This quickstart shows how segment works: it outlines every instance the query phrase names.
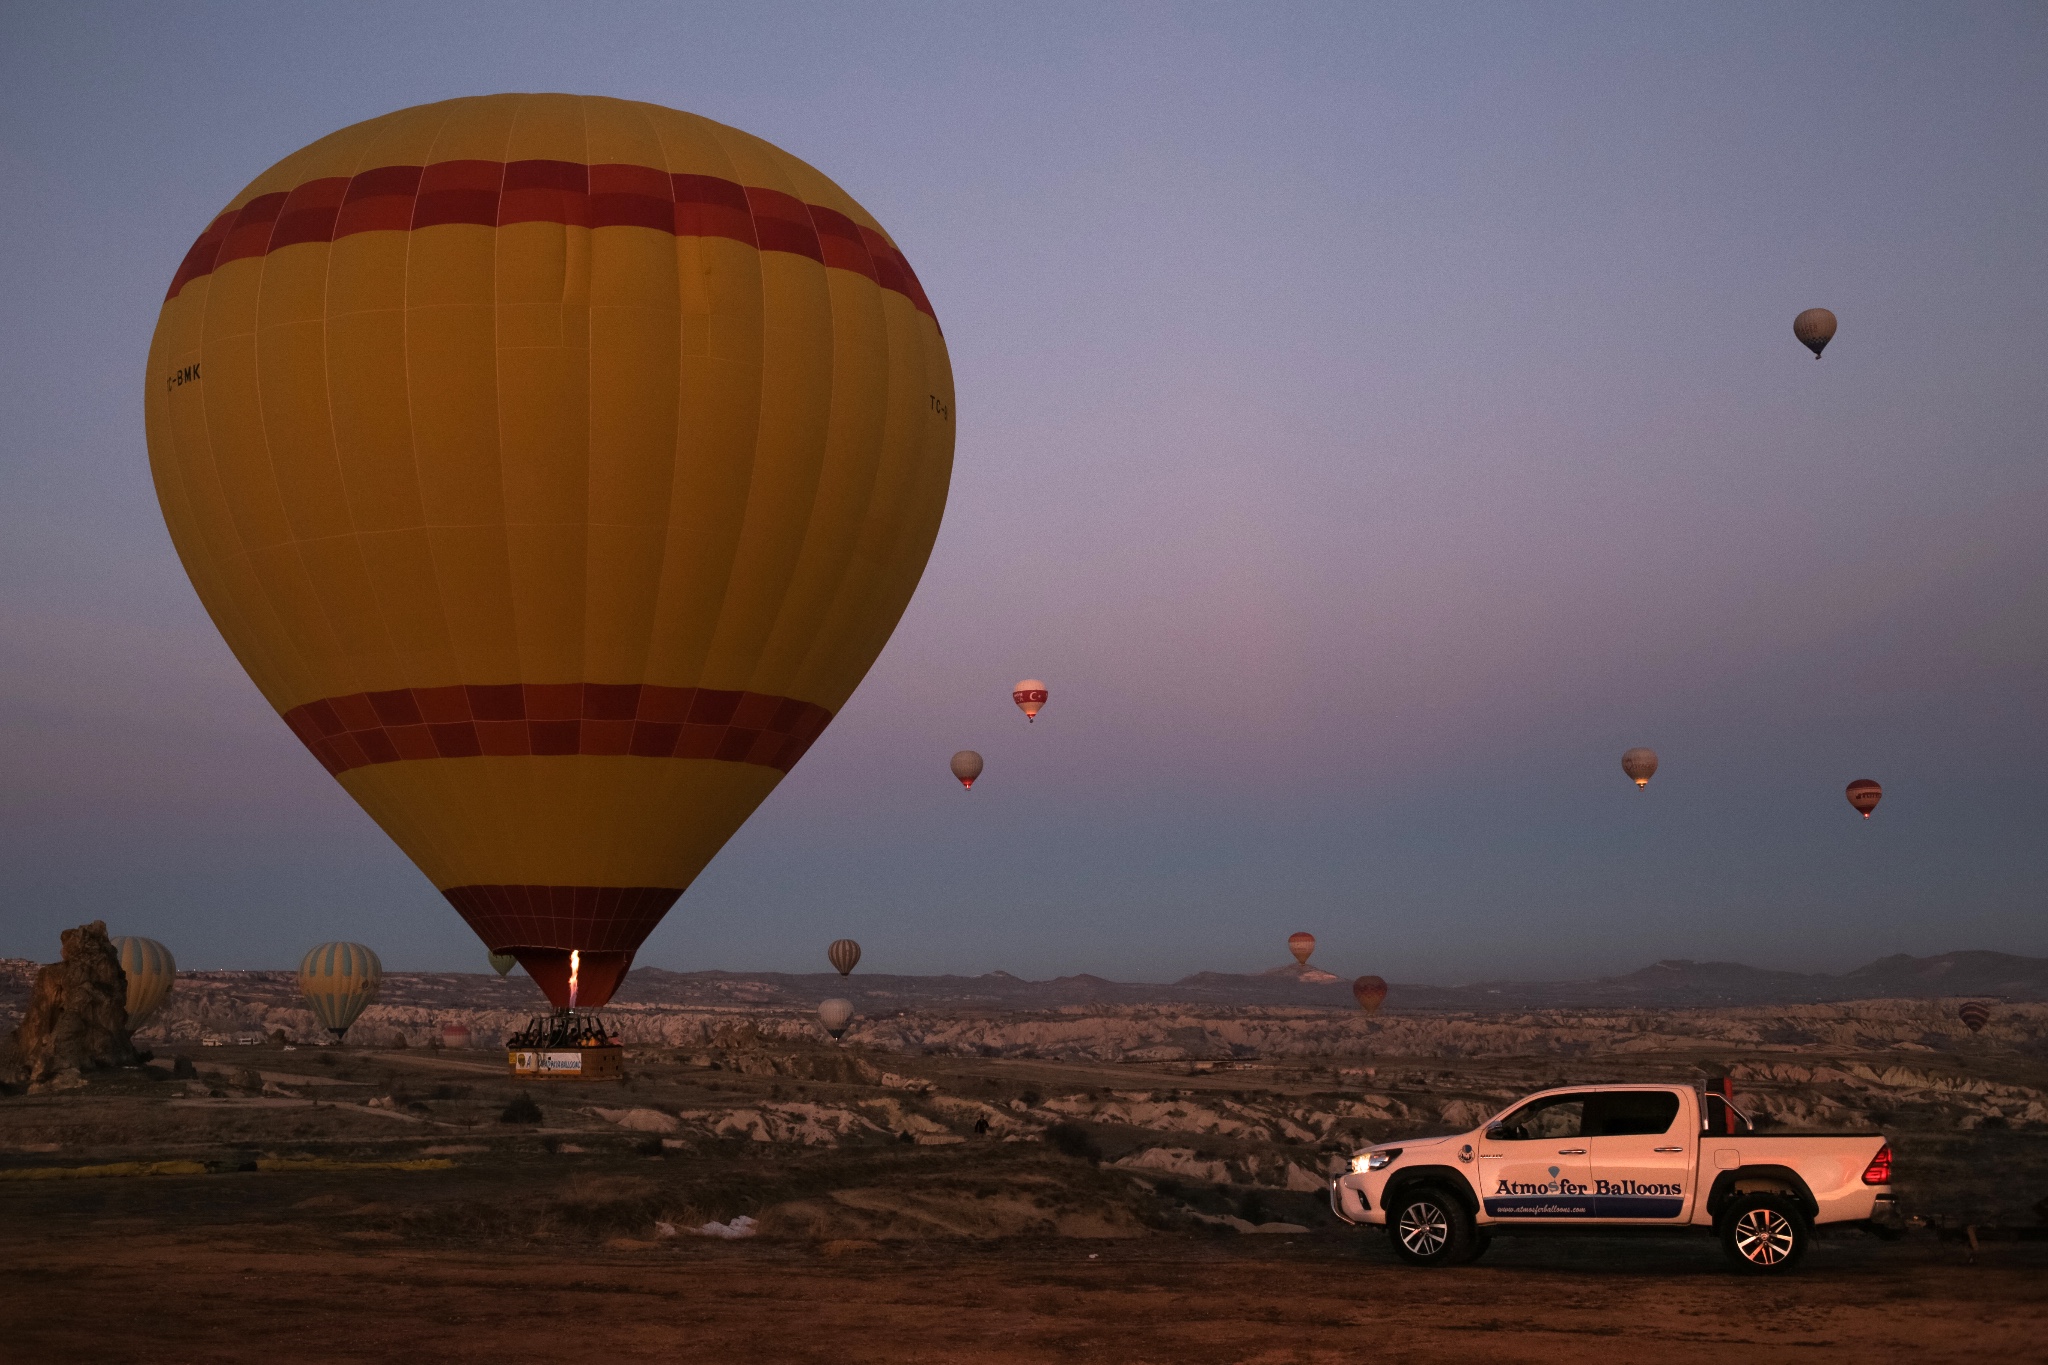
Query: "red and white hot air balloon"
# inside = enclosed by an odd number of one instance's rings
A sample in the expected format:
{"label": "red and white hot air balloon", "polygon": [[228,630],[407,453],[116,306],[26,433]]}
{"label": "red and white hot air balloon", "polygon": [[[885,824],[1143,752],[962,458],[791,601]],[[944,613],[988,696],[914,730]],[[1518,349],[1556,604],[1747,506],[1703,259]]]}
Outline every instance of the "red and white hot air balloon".
{"label": "red and white hot air balloon", "polygon": [[1316,946],[1314,935],[1302,930],[1290,935],[1287,942],[1290,951],[1299,964],[1306,966]]}
{"label": "red and white hot air balloon", "polygon": [[1882,788],[1878,782],[1868,779],[1859,779],[1848,784],[1845,793],[1847,801],[1867,820],[1882,798]]}
{"label": "red and white hot air balloon", "polygon": [[1026,679],[1017,683],[1013,689],[1012,697],[1014,702],[1024,713],[1029,721],[1033,721],[1048,699],[1047,685],[1042,680]]}

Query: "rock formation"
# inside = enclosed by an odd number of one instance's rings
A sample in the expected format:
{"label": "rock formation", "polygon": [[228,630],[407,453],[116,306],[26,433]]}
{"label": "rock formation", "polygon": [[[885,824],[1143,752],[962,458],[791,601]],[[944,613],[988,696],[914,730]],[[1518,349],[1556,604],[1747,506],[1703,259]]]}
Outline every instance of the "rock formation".
{"label": "rock formation", "polygon": [[88,1071],[136,1064],[138,1057],[131,1042],[126,1015],[126,978],[103,922],[95,922],[62,932],[61,962],[40,968],[21,1023],[0,1047],[0,1081],[39,1086],[79,1076]]}

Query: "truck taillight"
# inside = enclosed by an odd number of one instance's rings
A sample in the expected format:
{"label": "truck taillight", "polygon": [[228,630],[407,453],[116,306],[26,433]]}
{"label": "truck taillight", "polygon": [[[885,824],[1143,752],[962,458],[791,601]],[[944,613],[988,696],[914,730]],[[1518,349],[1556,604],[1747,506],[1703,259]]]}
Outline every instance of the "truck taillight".
{"label": "truck taillight", "polygon": [[1879,1149],[1862,1174],[1862,1182],[1868,1185],[1882,1185],[1890,1183],[1892,1175],[1892,1151],[1887,1143]]}

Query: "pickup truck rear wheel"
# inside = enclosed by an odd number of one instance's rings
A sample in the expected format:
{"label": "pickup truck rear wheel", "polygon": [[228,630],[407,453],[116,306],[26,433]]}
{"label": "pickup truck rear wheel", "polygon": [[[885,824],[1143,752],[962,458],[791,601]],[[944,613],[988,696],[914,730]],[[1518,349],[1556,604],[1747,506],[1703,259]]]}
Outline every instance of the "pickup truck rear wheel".
{"label": "pickup truck rear wheel", "polygon": [[1471,1259],[1478,1251],[1476,1230],[1470,1216],[1459,1201],[1436,1186],[1425,1186],[1402,1193],[1388,1213],[1388,1231],[1395,1256],[1413,1266],[1432,1267],[1461,1264]]}
{"label": "pickup truck rear wheel", "polygon": [[1738,1195],[1723,1209],[1719,1221],[1723,1248],[1735,1270],[1750,1274],[1780,1274],[1792,1270],[1802,1258],[1812,1237],[1805,1213],[1789,1195],[1759,1192]]}

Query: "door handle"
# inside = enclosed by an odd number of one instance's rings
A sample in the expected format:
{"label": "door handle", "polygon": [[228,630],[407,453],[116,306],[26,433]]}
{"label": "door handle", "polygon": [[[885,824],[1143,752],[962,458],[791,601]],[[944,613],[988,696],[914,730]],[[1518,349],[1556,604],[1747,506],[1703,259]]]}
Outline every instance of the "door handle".
{"label": "door handle", "polygon": [[1656,1153],[1679,1153],[1685,1150],[1682,1146],[1661,1146],[1653,1149]]}
{"label": "door handle", "polygon": [[1581,1155],[1586,1154],[1586,1149],[1559,1149],[1557,1154],[1564,1155]]}

